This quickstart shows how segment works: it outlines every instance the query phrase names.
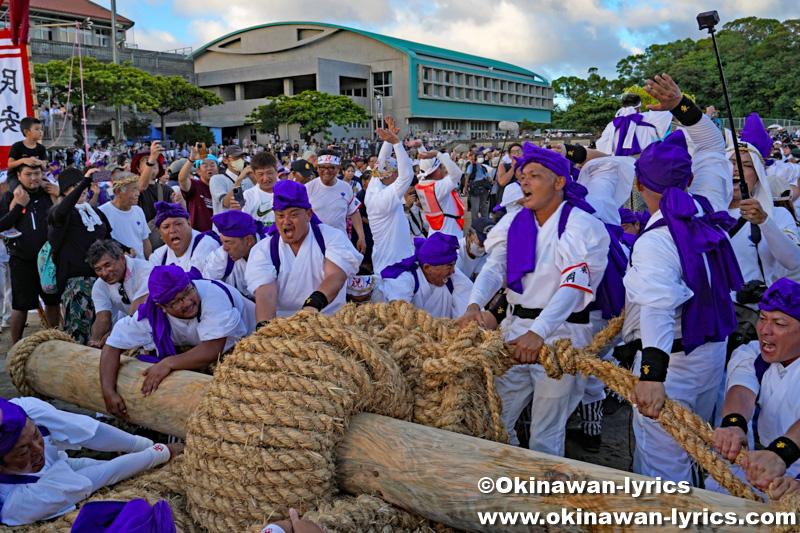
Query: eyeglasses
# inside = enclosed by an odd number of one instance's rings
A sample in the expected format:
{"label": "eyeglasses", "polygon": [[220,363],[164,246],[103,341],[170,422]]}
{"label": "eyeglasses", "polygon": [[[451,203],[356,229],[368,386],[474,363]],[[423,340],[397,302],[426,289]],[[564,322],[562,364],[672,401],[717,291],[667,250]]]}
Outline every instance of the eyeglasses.
{"label": "eyeglasses", "polygon": [[119,293],[120,296],[123,304],[128,305],[132,304],[125,290],[124,285],[122,282],[120,282]]}
{"label": "eyeglasses", "polygon": [[334,172],[338,169],[337,168],[336,166],[326,166],[328,165],[323,166],[321,165],[317,167],[319,172]]}
{"label": "eyeglasses", "polygon": [[513,154],[522,154],[523,152],[524,151],[520,149],[516,149],[514,150],[510,150],[510,153]]}
{"label": "eyeglasses", "polygon": [[190,284],[185,291],[177,296],[173,300],[169,305],[165,305],[164,307],[169,310],[174,310],[178,309],[181,304],[185,301],[189,300],[195,289],[194,285]]}

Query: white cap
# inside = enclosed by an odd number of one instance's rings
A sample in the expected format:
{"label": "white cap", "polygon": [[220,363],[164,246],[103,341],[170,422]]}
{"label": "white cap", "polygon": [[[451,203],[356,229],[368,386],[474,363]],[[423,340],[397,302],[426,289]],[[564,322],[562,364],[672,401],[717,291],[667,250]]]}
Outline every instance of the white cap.
{"label": "white cap", "polygon": [[420,168],[420,172],[419,177],[422,178],[426,177],[432,173],[441,165],[441,161],[437,158],[433,158],[429,159],[422,159],[419,164]]}

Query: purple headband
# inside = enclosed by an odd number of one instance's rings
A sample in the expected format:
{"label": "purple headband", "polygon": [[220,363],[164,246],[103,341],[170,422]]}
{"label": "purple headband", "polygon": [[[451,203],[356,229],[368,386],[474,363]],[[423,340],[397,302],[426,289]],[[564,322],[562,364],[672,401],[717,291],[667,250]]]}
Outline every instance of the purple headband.
{"label": "purple headband", "polygon": [[0,411],[2,418],[0,421],[0,459],[11,451],[17,443],[24,428],[27,422],[27,414],[21,407],[4,399],[0,398]]}
{"label": "purple headband", "polygon": [[635,213],[635,216],[639,222],[642,226],[643,227],[647,224],[650,219],[650,213],[646,211],[642,212],[639,212]]}
{"label": "purple headband", "polygon": [[691,178],[691,172],[692,161],[688,151],[685,136],[682,130],[677,130],[671,134],[664,140],[653,142],[644,149],[635,163],[635,175],[637,180],[648,189],[657,193],[662,193],[668,188],[672,187],[682,190],[686,188]]}
{"label": "purple headband", "polygon": [[276,183],[273,188],[273,210],[280,211],[293,207],[305,209],[311,209],[312,207],[309,201],[306,187],[298,182],[290,180],[281,180]]}
{"label": "purple headband", "polygon": [[71,533],[98,533],[117,532],[158,533],[175,533],[176,529],[169,503],[163,500],[157,502],[151,507],[144,499],[136,499],[129,501],[102,501],[90,502],[83,505],[71,529]]}
{"label": "purple headband", "polygon": [[145,303],[141,304],[138,309],[137,320],[141,321],[147,319],[151,327],[153,340],[156,346],[157,358],[160,359],[176,353],[171,337],[171,327],[165,312],[155,304],[165,305],[170,302],[189,285],[193,279],[202,279],[202,276],[194,266],[188,275],[181,267],[174,265],[159,265],[152,269],[148,282],[149,295]]}
{"label": "purple headband", "polygon": [[231,210],[211,216],[211,221],[217,228],[220,234],[227,237],[241,238],[250,235],[267,234],[262,222],[256,221],[250,214],[237,210]]}
{"label": "purple headband", "polygon": [[528,163],[537,163],[542,165],[554,172],[557,176],[561,176],[568,179],[571,177],[571,166],[570,161],[560,154],[551,150],[541,148],[530,142],[526,142],[523,147],[523,154],[517,161],[515,165],[515,173],[517,169],[522,170]]}
{"label": "purple headband", "polygon": [[755,147],[764,159],[768,159],[772,149],[773,141],[769,134],[766,130],[760,117],[757,113],[751,113],[746,117],[744,126],[741,133],[741,140],[749,143]]}
{"label": "purple headband", "polygon": [[639,221],[636,215],[629,209],[622,207],[618,209],[619,211],[621,222],[623,224],[634,224]]}
{"label": "purple headband", "polygon": [[189,213],[185,210],[181,204],[162,202],[156,202],[154,206],[157,213],[155,219],[154,224],[156,228],[159,228],[163,221],[169,218],[183,218],[190,219]]}
{"label": "purple headband", "polygon": [[454,236],[440,232],[437,232],[424,240],[417,252],[417,258],[419,265],[428,264],[436,266],[443,265],[456,261],[458,258],[459,240]]}
{"label": "purple headband", "polygon": [[763,295],[762,300],[759,304],[760,309],[766,311],[779,311],[788,315],[800,321],[800,284],[785,278],[781,278],[775,281]]}

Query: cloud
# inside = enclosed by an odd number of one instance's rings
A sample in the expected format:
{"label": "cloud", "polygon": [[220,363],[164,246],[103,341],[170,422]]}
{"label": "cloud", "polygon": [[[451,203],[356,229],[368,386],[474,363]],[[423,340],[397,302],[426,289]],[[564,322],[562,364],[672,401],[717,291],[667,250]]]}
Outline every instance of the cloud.
{"label": "cloud", "polygon": [[[589,68],[597,67],[602,75],[614,77],[616,63],[627,55],[640,53],[651,44],[668,42],[689,37],[695,39],[705,38],[706,33],[698,31],[695,18],[700,8],[695,0],[573,0],[566,4],[561,0],[503,0],[489,4],[481,0],[270,0],[176,0],[163,6],[173,15],[175,30],[171,33],[163,31],[165,22],[135,16],[137,43],[146,48],[167,49],[189,44],[197,48],[231,32],[264,23],[311,20],[339,24],[512,63],[530,69],[550,79],[563,75],[585,75]],[[723,23],[747,16],[786,19],[800,17],[800,3],[795,0],[728,0],[701,9],[718,9]],[[118,0],[123,3],[134,0]]]}
{"label": "cloud", "polygon": [[187,47],[190,46],[190,43],[175,36],[175,33],[161,30],[151,30],[134,26],[133,31],[128,33],[128,40],[134,42],[141,48],[149,50],[164,51]]}

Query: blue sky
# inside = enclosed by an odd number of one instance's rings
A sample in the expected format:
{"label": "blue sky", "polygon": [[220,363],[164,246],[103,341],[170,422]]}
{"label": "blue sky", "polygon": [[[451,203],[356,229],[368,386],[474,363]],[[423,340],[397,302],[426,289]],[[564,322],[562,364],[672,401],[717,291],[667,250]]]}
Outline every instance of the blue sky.
{"label": "blue sky", "polygon": [[[601,74],[614,78],[616,62],[628,54],[641,52],[649,45],[689,37],[697,39],[707,35],[698,30],[695,18],[700,11],[718,10],[723,23],[747,16],[781,19],[800,18],[800,3],[796,0],[714,0],[705,5],[693,0],[654,1],[628,0],[508,0],[489,2],[483,0],[347,0],[336,2],[314,0],[117,0],[118,12],[136,22],[128,39],[147,49],[164,50],[190,46],[197,48],[227,33],[262,23],[306,20],[344,25],[510,62],[537,72],[549,79],[564,75],[584,75],[589,68],[597,67]],[[94,0],[108,8],[110,0]]]}

